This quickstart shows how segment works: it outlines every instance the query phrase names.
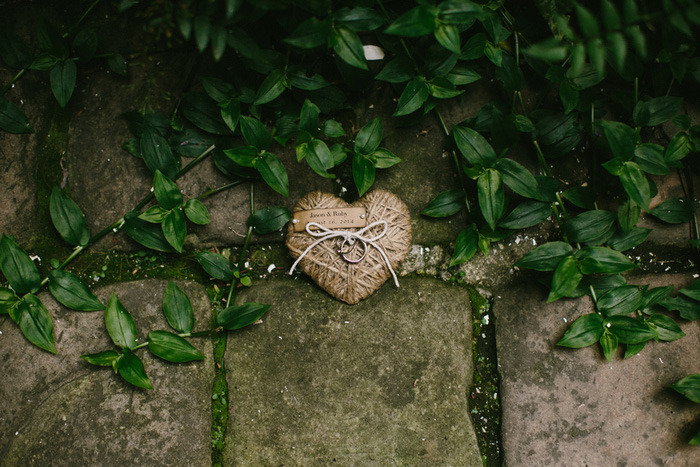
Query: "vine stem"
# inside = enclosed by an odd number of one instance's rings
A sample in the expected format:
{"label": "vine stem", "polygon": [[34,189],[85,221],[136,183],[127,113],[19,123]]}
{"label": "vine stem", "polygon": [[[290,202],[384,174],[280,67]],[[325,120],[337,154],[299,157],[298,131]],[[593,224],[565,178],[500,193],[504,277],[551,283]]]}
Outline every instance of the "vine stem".
{"label": "vine stem", "polygon": [[[231,306],[233,300],[235,302],[235,291],[240,279],[240,273],[251,236],[253,231],[253,227],[249,225],[246,237],[244,241],[233,278],[229,290],[226,302],[227,306]],[[251,215],[255,212],[254,205],[254,183],[251,183],[250,188],[250,213]]]}
{"label": "vine stem", "polygon": [[[405,52],[411,61],[415,71],[419,75],[423,74],[421,73],[416,61],[410,51],[404,39],[400,36],[399,40]],[[391,23],[391,18],[383,4],[383,0],[377,0],[377,3],[386,19]]]}
{"label": "vine stem", "polygon": [[[459,181],[463,191],[466,196],[466,187],[460,167],[458,158],[455,151],[451,150],[452,159],[455,165],[455,169],[457,173]],[[435,112],[440,122],[447,138],[450,133],[444,120],[440,112],[435,107]],[[465,195],[465,201],[467,212],[471,212],[469,202]]]}
{"label": "vine stem", "polygon": [[3,96],[14,84],[17,81],[23,76],[27,69],[23,68],[13,77],[13,78],[3,89],[0,93],[0,96]]}
{"label": "vine stem", "polygon": [[214,189],[208,191],[196,197],[196,199],[201,200],[213,195],[231,188],[243,183],[241,179]]}

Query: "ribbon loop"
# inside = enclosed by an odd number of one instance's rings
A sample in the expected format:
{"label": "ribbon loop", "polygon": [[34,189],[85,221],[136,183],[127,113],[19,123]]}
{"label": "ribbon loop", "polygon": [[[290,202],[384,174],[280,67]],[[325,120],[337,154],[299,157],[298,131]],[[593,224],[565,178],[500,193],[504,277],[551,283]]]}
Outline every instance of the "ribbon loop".
{"label": "ribbon loop", "polygon": [[[317,238],[297,259],[292,266],[289,273],[291,275],[302,258],[315,247],[325,240],[332,238],[342,238],[344,242],[353,245],[358,240],[365,245],[365,252],[360,260],[354,261],[349,260],[343,256],[346,261],[352,263],[361,261],[367,253],[368,245],[373,247],[379,251],[385,261],[386,265],[393,277],[396,287],[399,287],[397,276],[391,266],[390,261],[381,246],[374,243],[383,237],[388,232],[388,223],[384,220],[380,220],[372,223],[358,231],[354,232],[343,230],[331,230],[315,222],[310,222],[306,224],[305,231],[312,236]],[[381,225],[383,228],[380,233],[370,237],[365,237],[364,234],[373,228]],[[319,230],[311,230],[311,226],[316,228]]]}

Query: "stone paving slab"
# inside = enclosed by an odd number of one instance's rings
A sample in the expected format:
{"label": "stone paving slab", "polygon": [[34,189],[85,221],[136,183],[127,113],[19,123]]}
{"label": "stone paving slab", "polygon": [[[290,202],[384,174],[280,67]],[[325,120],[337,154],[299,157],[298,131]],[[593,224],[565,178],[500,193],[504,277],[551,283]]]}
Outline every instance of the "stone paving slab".
{"label": "stone paving slab", "polygon": [[[192,343],[209,359],[181,365],[164,362],[143,349],[139,353],[155,391],[147,391],[128,385],[110,369],[93,366],[78,358],[81,354],[99,352],[113,347],[105,329],[103,312],[75,312],[58,305],[46,292],[39,296],[52,315],[58,355],[52,355],[29,344],[6,314],[0,317],[0,361],[2,365],[2,382],[0,390],[0,464],[4,467],[16,466],[137,465],[180,465],[211,466],[211,386],[213,378],[212,344],[209,338],[195,339]],[[162,295],[168,281],[147,280],[108,286],[98,289],[96,294],[105,304],[113,290],[134,318],[142,339],[149,330],[169,329],[161,311]],[[210,305],[204,288],[194,283],[177,282],[188,295],[195,309],[196,329],[204,329],[210,321]]]}
{"label": "stone paving slab", "polygon": [[[532,466],[657,466],[691,467],[698,465],[698,449],[686,443],[697,432],[700,421],[700,407],[666,387],[683,377],[700,371],[700,323],[681,320],[680,324],[687,336],[677,341],[665,343],[650,342],[638,355],[622,361],[620,352],[609,364],[597,346],[577,350],[555,346],[572,321],[592,310],[592,303],[588,298],[574,301],[562,300],[546,305],[546,291],[521,276],[510,285],[497,291],[493,310],[495,315],[499,365],[502,379],[502,431],[505,465],[509,467]],[[628,282],[655,286],[671,284],[683,286],[692,281],[691,275],[636,276]]]}
{"label": "stone paving slab", "polygon": [[271,465],[299,466],[332,465],[480,466],[481,462],[467,404],[467,395],[472,379],[470,303],[467,289],[434,280],[402,278],[399,290],[387,282],[376,294],[354,306],[346,305],[331,298],[315,285],[300,279],[273,279],[263,286],[253,287],[239,298],[239,302],[252,301],[273,305],[261,324],[229,335],[226,359],[230,411],[224,459],[226,465],[256,466]]}

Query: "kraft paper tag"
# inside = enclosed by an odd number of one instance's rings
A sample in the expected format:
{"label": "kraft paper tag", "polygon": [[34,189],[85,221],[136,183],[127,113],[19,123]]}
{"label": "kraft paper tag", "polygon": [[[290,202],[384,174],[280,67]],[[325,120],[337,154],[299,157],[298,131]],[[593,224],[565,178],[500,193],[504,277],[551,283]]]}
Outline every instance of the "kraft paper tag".
{"label": "kraft paper tag", "polygon": [[303,232],[309,222],[314,222],[328,229],[342,229],[367,227],[366,208],[362,207],[349,207],[347,208],[338,208],[297,211],[293,213],[293,222],[295,232]]}

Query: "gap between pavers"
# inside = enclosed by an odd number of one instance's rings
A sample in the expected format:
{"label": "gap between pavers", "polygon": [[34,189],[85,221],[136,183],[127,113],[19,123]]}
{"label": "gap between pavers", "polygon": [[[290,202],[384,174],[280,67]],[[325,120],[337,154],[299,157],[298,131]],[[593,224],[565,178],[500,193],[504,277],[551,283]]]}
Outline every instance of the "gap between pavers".
{"label": "gap between pavers", "polygon": [[[154,389],[149,391],[130,386],[110,369],[91,365],[79,358],[81,354],[98,352],[114,348],[106,331],[103,312],[75,312],[60,306],[45,292],[40,297],[54,319],[54,329],[58,354],[52,355],[33,346],[22,336],[18,327],[5,315],[0,319],[0,361],[2,365],[2,383],[0,389],[0,463],[3,467],[17,466],[164,465],[211,466],[211,386],[214,376],[211,340],[206,337],[190,340],[208,359],[186,364],[167,363],[153,356],[145,349],[138,351]],[[96,290],[96,294],[105,304],[113,291],[135,319],[141,341],[150,330],[170,330],[162,312],[162,296],[168,281],[146,280],[112,285]],[[208,328],[210,321],[210,304],[204,287],[190,282],[176,282],[189,297],[195,310],[195,330]]]}
{"label": "gap between pavers", "polygon": [[[560,300],[546,305],[547,292],[522,274],[512,283],[498,289],[494,298],[498,355],[501,376],[504,460],[507,467],[628,466],[659,466],[696,467],[700,457],[699,448],[686,444],[700,425],[700,407],[667,387],[682,377],[699,372],[700,350],[700,323],[679,320],[686,337],[673,342],[650,343],[637,355],[622,361],[622,351],[608,364],[598,345],[577,350],[557,347],[556,343],[575,319],[594,310],[590,299]],[[689,273],[629,277],[631,284],[670,285],[687,285],[693,279]]]}
{"label": "gap between pavers", "polygon": [[273,305],[260,324],[229,335],[225,360],[229,390],[229,418],[223,464],[229,466],[297,465],[310,466],[341,465],[480,466],[481,462],[467,403],[467,394],[472,383],[471,310],[467,288],[432,279],[402,278],[400,289],[387,282],[372,296],[352,307],[336,300],[305,279],[277,278],[243,292],[238,302],[259,302]]}

